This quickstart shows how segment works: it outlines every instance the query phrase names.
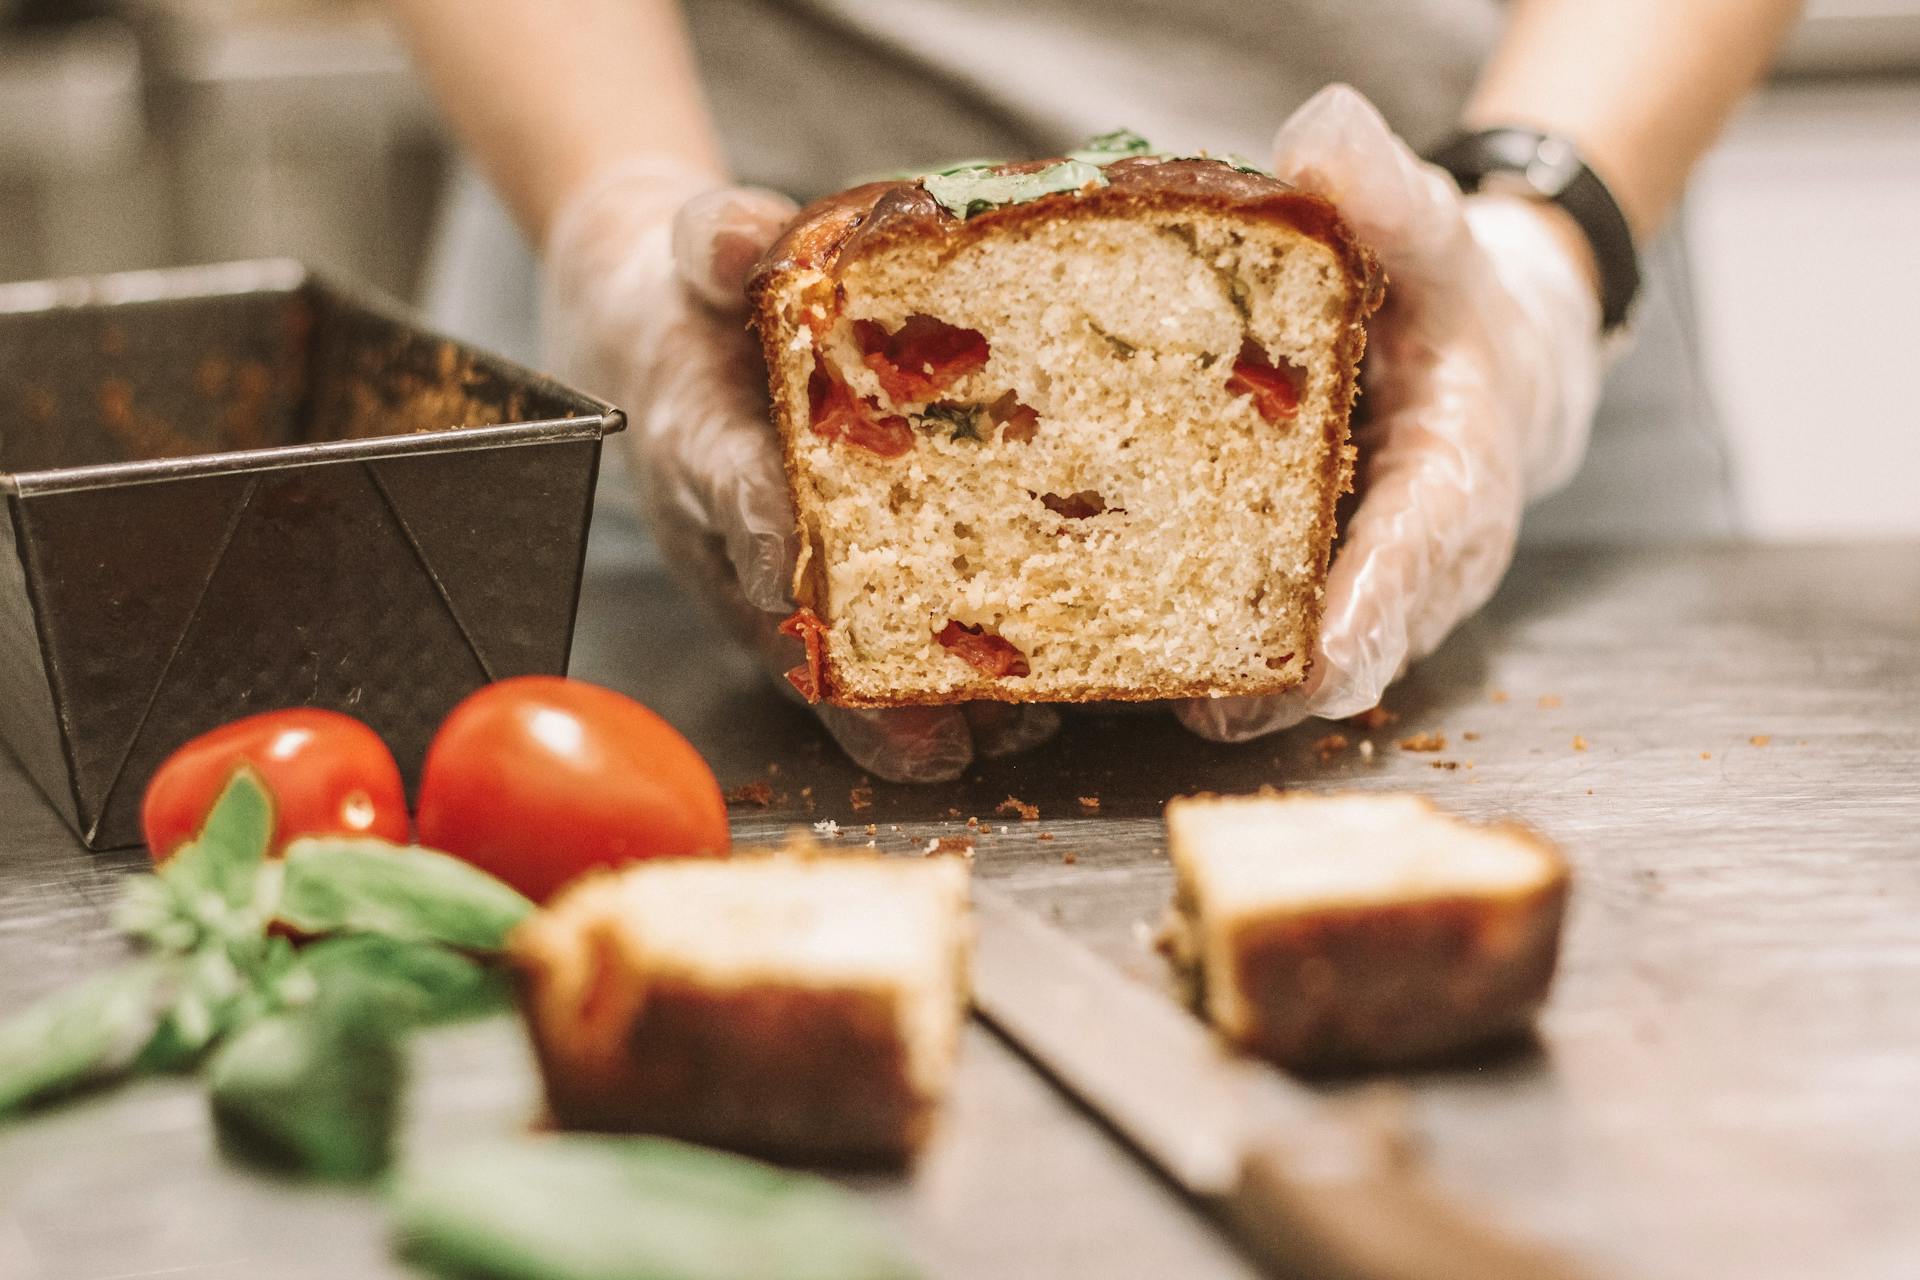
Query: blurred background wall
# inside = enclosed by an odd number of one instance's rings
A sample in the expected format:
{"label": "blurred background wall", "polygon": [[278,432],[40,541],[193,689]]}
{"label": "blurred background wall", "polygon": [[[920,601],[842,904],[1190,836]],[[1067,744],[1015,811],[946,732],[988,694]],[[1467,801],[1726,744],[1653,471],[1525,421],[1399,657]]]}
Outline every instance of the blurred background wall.
{"label": "blurred background wall", "polygon": [[[376,5],[360,0],[0,0],[0,281],[285,253],[414,299],[423,285],[432,226],[446,196],[449,167],[439,129]],[[1815,0],[1775,80],[1746,110],[1703,170],[1688,209],[1708,356],[1740,466],[1740,483],[1753,533],[1766,538],[1847,538],[1920,533],[1920,413],[1912,387],[1920,368],[1913,300],[1920,297],[1920,0]]]}

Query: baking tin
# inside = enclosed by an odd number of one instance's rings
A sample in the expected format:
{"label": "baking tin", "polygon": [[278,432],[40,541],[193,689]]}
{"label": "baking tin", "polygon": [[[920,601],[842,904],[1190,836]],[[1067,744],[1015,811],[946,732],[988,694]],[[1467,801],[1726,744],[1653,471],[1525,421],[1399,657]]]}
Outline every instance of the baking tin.
{"label": "baking tin", "polygon": [[243,714],[296,705],[336,708],[365,720],[390,744],[412,789],[431,733],[455,702],[490,679],[566,670],[602,437],[625,425],[619,410],[506,361],[426,330],[397,307],[316,277],[294,262],[264,261],[0,287],[0,656],[0,733],[44,793],[91,849],[138,843],[140,796],[153,769],[184,740]]}

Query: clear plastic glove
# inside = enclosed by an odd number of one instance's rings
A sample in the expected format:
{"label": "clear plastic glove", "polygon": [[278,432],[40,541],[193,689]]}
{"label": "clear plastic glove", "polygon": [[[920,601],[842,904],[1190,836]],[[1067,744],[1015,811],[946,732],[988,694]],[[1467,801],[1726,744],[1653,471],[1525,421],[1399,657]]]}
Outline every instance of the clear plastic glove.
{"label": "clear plastic glove", "polygon": [[[775,630],[790,611],[795,528],[776,434],[769,421],[764,364],[747,325],[743,285],[751,267],[796,212],[791,200],[768,190],[720,186],[700,172],[660,162],[634,161],[603,174],[570,199],[547,236],[544,311],[549,358],[563,373],[626,409],[643,504],[664,558],[686,581],[705,593],[776,675],[801,661],[800,644]],[[842,748],[864,769],[893,781],[934,781],[957,777],[974,758],[1020,751],[1051,736],[1059,721],[1052,707],[978,705],[864,711],[819,704],[813,709]]]}
{"label": "clear plastic glove", "polygon": [[1525,503],[1565,484],[1584,454],[1600,378],[1599,305],[1592,286],[1538,212],[1517,197],[1462,195],[1449,175],[1419,159],[1356,90],[1337,84],[1314,96],[1281,127],[1275,141],[1276,174],[1335,201],[1358,236],[1378,253],[1388,278],[1386,303],[1371,323],[1363,387],[1366,412],[1357,432],[1360,498],[1330,568],[1320,637],[1307,682],[1288,693],[1265,698],[1192,700],[1174,708],[1185,726],[1207,738],[1237,742],[1290,726],[1309,716],[1344,717],[1372,708],[1410,662],[1426,655],[1493,594],[1512,558]]}

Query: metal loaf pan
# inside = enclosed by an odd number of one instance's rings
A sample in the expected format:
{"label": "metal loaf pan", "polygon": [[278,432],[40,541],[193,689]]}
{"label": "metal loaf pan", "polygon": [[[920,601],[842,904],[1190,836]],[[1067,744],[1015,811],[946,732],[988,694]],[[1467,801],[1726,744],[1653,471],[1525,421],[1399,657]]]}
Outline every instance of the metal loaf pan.
{"label": "metal loaf pan", "polygon": [[275,260],[0,287],[0,645],[0,733],[45,794],[91,849],[138,843],[140,798],[151,771],[184,740],[240,715],[297,704],[341,709],[370,723],[392,747],[412,788],[431,734],[454,702],[490,679],[566,670],[602,437],[625,425],[619,410],[515,365],[427,331],[394,307],[314,277],[297,264]]}

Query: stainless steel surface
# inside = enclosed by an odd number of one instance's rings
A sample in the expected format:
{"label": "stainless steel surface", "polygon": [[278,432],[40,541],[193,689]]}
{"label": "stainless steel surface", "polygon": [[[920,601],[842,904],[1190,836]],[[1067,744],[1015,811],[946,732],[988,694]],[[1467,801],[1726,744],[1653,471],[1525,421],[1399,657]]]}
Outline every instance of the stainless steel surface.
{"label": "stainless steel surface", "polygon": [[[1371,763],[1351,749],[1321,764],[1315,724],[1242,748],[1203,745],[1155,715],[1073,715],[1056,743],[943,788],[875,786],[871,809],[851,808],[858,775],[675,593],[654,577],[606,563],[588,572],[573,671],[644,696],[711,755],[726,786],[768,776],[785,803],[735,814],[745,839],[832,817],[848,841],[905,852],[982,817],[974,870],[1149,985],[1163,972],[1143,937],[1169,894],[1157,812],[1169,794],[1205,787],[1419,788],[1462,814],[1523,817],[1562,841],[1578,872],[1561,974],[1535,1047],[1406,1080],[1410,1127],[1440,1182],[1532,1235],[1568,1246],[1601,1275],[1666,1280],[1908,1280],[1920,1270],[1920,1106],[1920,545],[1848,548],[1722,548],[1525,554],[1494,603],[1389,698],[1401,721],[1376,733]],[[163,1080],[0,1131],[0,1276],[53,1280],[163,1273],[260,1279],[389,1275],[376,1206],[349,1194],[289,1188],[220,1163],[193,1084]],[[1245,1276],[1246,1264],[1181,1199],[983,1031],[965,1044],[957,1105],[916,1177],[863,1183],[947,1278]],[[83,854],[15,770],[0,767],[0,1012],[120,956],[106,919],[115,883],[138,856]],[[523,1125],[532,1111],[532,1073],[513,1027],[502,1022],[433,1041],[416,1077],[411,1143],[439,1145]],[[1426,730],[1449,736],[1440,756],[1398,751],[1396,737]],[[1010,793],[1042,806],[1036,824],[990,813]],[[1083,816],[1075,797],[1096,793],[1101,813]]]}
{"label": "stainless steel surface", "polygon": [[8,679],[0,685],[0,734],[92,847],[136,843],[139,796],[152,769],[185,739],[241,714],[286,705],[325,705],[362,716],[388,739],[411,781],[433,730],[452,705],[488,678],[565,670],[602,434],[622,428],[620,412],[534,373],[424,330],[392,305],[306,276],[295,263],[268,262],[0,287],[0,481],[8,555],[0,591]]}

